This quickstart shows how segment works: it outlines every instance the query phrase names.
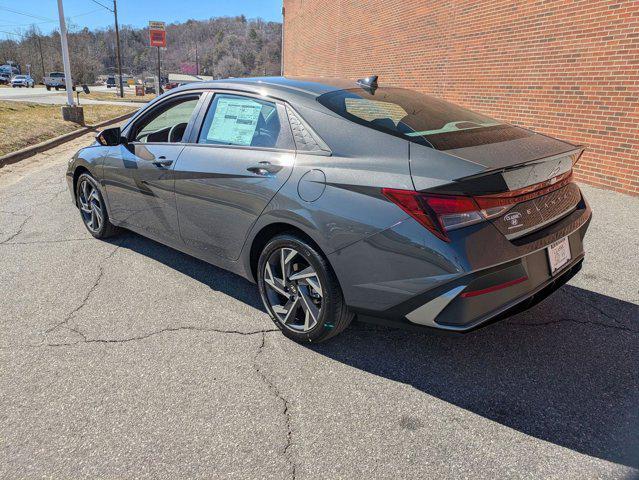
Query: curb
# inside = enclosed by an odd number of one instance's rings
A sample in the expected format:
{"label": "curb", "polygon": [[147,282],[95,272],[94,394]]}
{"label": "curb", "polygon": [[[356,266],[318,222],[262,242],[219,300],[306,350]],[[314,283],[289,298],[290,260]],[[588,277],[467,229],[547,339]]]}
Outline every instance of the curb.
{"label": "curb", "polygon": [[134,111],[93,125],[87,125],[71,132],[65,134],[45,141],[10,153],[0,157],[0,169],[6,165],[12,164],[36,154],[50,149],[81,136],[89,132],[111,124],[120,122],[134,115],[138,111]]}

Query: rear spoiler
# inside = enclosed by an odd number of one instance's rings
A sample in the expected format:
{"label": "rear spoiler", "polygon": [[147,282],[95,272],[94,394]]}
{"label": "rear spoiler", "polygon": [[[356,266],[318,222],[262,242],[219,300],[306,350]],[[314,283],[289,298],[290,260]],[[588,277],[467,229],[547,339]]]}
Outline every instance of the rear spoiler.
{"label": "rear spoiler", "polygon": [[578,146],[565,152],[547,157],[531,160],[510,166],[494,169],[457,179],[448,184],[435,187],[427,190],[429,192],[447,194],[486,195],[494,194],[517,190],[555,178],[570,171],[586,149],[582,146]]}

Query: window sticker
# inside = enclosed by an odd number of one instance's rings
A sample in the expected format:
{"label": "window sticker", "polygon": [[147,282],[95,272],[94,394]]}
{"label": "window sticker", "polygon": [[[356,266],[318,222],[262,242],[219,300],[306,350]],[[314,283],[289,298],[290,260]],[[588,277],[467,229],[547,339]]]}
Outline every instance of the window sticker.
{"label": "window sticker", "polygon": [[208,141],[225,144],[250,146],[253,138],[257,125],[259,116],[262,108],[262,104],[254,100],[243,98],[237,98],[219,97],[216,103],[216,110],[210,127],[206,137]]}

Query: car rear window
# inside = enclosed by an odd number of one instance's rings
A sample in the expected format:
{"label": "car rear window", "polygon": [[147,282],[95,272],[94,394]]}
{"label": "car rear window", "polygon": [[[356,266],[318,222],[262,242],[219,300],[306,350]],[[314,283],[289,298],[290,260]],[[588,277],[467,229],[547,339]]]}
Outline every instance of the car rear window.
{"label": "car rear window", "polygon": [[509,125],[437,98],[406,89],[389,87],[380,87],[375,89],[356,88],[329,92],[318,97],[319,103],[345,118],[368,127],[441,150],[445,150],[499,142],[528,136],[532,133],[520,128]]}

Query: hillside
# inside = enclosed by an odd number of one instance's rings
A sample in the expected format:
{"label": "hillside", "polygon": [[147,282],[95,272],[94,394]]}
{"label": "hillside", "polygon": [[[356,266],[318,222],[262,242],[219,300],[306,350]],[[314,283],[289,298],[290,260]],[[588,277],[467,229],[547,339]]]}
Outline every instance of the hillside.
{"label": "hillside", "polygon": [[[278,74],[280,70],[281,24],[238,16],[195,20],[167,25],[167,49],[162,52],[162,72],[175,72],[194,73],[197,53],[200,73],[218,77]],[[99,74],[114,73],[116,65],[115,40],[114,28],[97,30],[79,29],[71,25],[69,29],[69,48],[74,78],[83,83],[93,83]],[[10,59],[17,62],[24,68],[29,63],[36,82],[41,80],[44,65],[44,72],[62,70],[59,33],[40,35],[36,27],[32,27],[22,34],[21,41],[5,40],[0,41],[0,64]],[[120,30],[123,72],[134,75],[155,74],[157,66],[157,50],[148,46],[148,30],[122,26]]]}

